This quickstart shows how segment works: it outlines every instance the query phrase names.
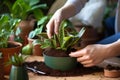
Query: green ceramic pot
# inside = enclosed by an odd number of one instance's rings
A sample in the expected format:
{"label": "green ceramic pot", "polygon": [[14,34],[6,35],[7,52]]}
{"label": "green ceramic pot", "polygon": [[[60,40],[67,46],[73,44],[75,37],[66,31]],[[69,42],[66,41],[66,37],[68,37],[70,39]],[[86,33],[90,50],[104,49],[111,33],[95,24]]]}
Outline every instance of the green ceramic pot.
{"label": "green ceramic pot", "polygon": [[76,58],[70,57],[57,57],[49,56],[45,54],[43,54],[45,64],[49,67],[53,69],[64,71],[66,71],[74,68],[78,65],[77,64]]}
{"label": "green ceramic pot", "polygon": [[27,70],[26,71],[25,67],[21,66],[14,66],[12,65],[11,69],[10,76],[9,80],[29,80]]}

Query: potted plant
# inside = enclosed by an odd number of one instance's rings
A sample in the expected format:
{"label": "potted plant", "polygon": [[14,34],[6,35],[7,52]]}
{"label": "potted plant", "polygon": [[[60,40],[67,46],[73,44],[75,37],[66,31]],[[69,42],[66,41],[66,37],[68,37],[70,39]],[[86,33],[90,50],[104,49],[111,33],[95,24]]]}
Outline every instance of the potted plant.
{"label": "potted plant", "polygon": [[7,64],[11,64],[13,66],[11,68],[9,80],[29,80],[27,71],[24,65],[24,64],[26,57],[23,57],[23,56],[19,54],[19,55],[16,54],[14,55],[13,56],[9,58],[9,60]]}
{"label": "potted plant", "polygon": [[39,4],[40,1],[38,0],[17,0],[11,5],[13,6],[9,6],[11,16],[14,18],[18,18],[22,20],[21,21],[18,26],[19,26],[20,30],[21,31],[19,35],[20,37],[23,41],[23,45],[26,45],[28,43],[27,40],[28,35],[30,31],[34,29],[36,21],[37,20],[41,18],[41,17],[45,15],[43,14],[42,9],[48,8],[47,7],[47,5],[45,4]]}
{"label": "potted plant", "polygon": [[105,77],[114,78],[120,77],[120,66],[113,66],[108,64],[104,69],[104,75]]}
{"label": "potted plant", "polygon": [[45,32],[46,28],[46,25],[50,19],[52,15],[48,15],[44,16],[37,21],[37,28],[33,30],[29,33],[28,39],[28,43],[31,47],[32,49],[33,47],[33,53],[32,51],[33,55],[41,56],[42,55],[42,51],[44,51],[40,48],[39,39],[38,41],[38,36],[37,35],[43,32]]}
{"label": "potted plant", "polygon": [[[3,56],[4,63],[8,61],[8,57],[14,54],[15,52],[16,54],[21,51],[22,44],[18,42],[13,41],[9,41],[9,38],[11,34],[15,32],[17,24],[18,24],[20,20],[18,19],[14,19],[7,15],[1,15],[0,18],[0,52],[2,52],[2,53],[4,57]],[[5,74],[9,74],[10,68],[10,66],[6,67],[4,65],[4,68]]]}
{"label": "potted plant", "polygon": [[3,57],[1,51],[0,54],[0,80],[4,80],[4,75],[3,64],[4,66],[3,61]]}
{"label": "potted plant", "polygon": [[45,64],[49,67],[53,69],[60,70],[62,71],[69,70],[76,67],[77,63],[76,58],[70,57],[69,58],[69,53],[72,51],[77,51],[74,48],[74,47],[79,40],[80,42],[81,37],[85,31],[85,28],[82,28],[78,34],[77,32],[73,30],[69,31],[70,28],[67,26],[65,21],[63,21],[60,26],[59,33],[58,35],[53,34],[55,35],[50,39],[46,36],[41,34],[37,35],[41,38],[42,37],[45,39],[41,40],[40,45],[41,43],[41,48],[45,49],[44,53],[43,51],[44,60]]}

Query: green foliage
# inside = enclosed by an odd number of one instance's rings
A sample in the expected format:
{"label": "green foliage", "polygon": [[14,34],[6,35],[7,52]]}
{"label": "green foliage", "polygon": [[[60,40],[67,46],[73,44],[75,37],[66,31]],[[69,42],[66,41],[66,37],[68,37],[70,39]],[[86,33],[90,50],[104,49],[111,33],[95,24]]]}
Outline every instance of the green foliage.
{"label": "green foliage", "polygon": [[19,54],[18,56],[18,54],[14,54],[14,55],[10,57],[8,63],[7,61],[7,65],[11,65],[9,64],[16,66],[22,66],[25,61],[25,59],[28,57],[25,57]]}
{"label": "green foliage", "polygon": [[30,44],[25,45],[22,49],[22,54],[27,55],[31,55],[32,53],[32,46],[31,48]]}
{"label": "green foliage", "polygon": [[[47,37],[45,37],[45,32],[43,36],[43,33],[42,33],[38,35],[41,39],[41,37],[45,39],[41,40],[41,48],[45,49],[46,48],[51,48],[60,49],[66,51],[69,49],[69,50],[72,49],[73,46],[79,41],[80,41],[80,40],[82,36],[85,31],[85,30],[84,26],[80,31],[78,34],[77,31],[73,31],[75,30],[71,28],[73,27],[68,27],[67,22],[68,21],[63,21],[60,26],[59,33],[58,35],[54,34],[52,38],[50,39]],[[71,29],[71,31],[68,30]]]}
{"label": "green foliage", "polygon": [[37,28],[29,33],[29,38],[33,38],[37,35],[43,32],[45,32],[46,26],[46,25],[52,16],[53,15],[46,15],[48,16],[44,16],[37,21]]}
{"label": "green foliage", "polygon": [[15,32],[17,24],[20,22],[20,19],[14,19],[8,15],[1,15],[0,18],[0,48],[6,48],[8,45],[8,39],[11,34]]}
{"label": "green foliage", "polygon": [[33,13],[35,17],[37,20],[44,16],[42,10],[40,9],[44,9],[48,7],[47,6],[46,4],[37,4],[41,1],[39,0],[16,0],[10,10],[12,11],[10,11],[12,16],[15,18],[19,18],[23,20],[27,18],[27,16],[31,13]]}

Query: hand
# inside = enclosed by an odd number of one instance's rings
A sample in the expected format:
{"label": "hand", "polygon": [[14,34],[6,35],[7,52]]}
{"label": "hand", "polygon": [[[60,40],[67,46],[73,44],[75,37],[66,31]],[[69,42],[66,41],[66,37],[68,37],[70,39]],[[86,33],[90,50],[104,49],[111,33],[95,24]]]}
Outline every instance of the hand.
{"label": "hand", "polygon": [[54,33],[57,34],[58,34],[59,30],[59,26],[60,24],[63,19],[62,13],[62,9],[58,9],[60,10],[57,10],[50,20],[46,26],[47,28],[47,34],[50,39]]}
{"label": "hand", "polygon": [[93,45],[89,45],[83,49],[75,52],[73,52],[70,54],[68,54],[72,57],[77,57],[77,61],[84,65],[84,67],[89,67],[94,66],[98,64],[103,61],[106,57],[107,55],[105,54],[108,54],[108,50],[109,50],[107,45],[104,45],[97,44]]}

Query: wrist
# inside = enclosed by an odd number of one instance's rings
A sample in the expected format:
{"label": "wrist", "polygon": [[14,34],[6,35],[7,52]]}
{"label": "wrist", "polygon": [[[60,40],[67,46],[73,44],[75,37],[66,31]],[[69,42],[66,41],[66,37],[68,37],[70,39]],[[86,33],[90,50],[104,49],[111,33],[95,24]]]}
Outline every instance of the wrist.
{"label": "wrist", "polygon": [[107,47],[108,53],[107,54],[108,58],[118,56],[120,55],[120,40],[117,41],[111,44],[108,44]]}

